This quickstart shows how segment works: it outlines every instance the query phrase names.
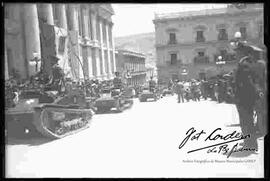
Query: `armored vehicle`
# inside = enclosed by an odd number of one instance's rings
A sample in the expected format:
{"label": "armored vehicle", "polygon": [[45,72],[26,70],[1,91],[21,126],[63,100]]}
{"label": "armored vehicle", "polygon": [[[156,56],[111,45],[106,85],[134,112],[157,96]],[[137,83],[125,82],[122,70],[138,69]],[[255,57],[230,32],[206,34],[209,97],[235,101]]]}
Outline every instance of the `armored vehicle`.
{"label": "armored vehicle", "polygon": [[150,99],[155,100],[153,101],[157,101],[160,97],[160,96],[157,91],[158,90],[150,91],[148,87],[146,87],[142,89],[142,91],[139,96],[139,101],[141,102],[145,102],[149,100]]}
{"label": "armored vehicle", "polygon": [[12,95],[6,97],[5,113],[6,127],[8,132],[23,132],[36,131],[49,138],[61,138],[79,131],[88,127],[93,114],[93,112],[89,107],[84,92],[79,88],[74,88],[61,94],[50,87],[43,86],[43,84],[37,84],[33,86],[33,82],[17,89],[9,89],[6,93]]}
{"label": "armored vehicle", "polygon": [[[40,58],[36,57],[32,60],[28,61],[36,61],[36,71],[37,73],[25,81],[19,83],[20,79],[12,81],[18,82],[10,84],[11,81],[6,81],[7,85],[5,87],[5,121],[7,134],[20,132],[25,133],[38,132],[47,137],[55,139],[64,137],[77,132],[88,127],[93,115],[93,112],[91,108],[91,100],[86,95],[85,82],[79,82],[80,80],[73,82],[67,80],[67,77],[63,70],[58,64],[59,56],[55,51],[51,51],[44,45],[52,46],[59,37],[58,35],[50,39],[43,39],[42,54]],[[43,33],[48,32],[56,35],[58,31],[57,31],[52,27],[44,24],[42,30]],[[83,69],[82,63],[74,51],[69,51],[72,53],[72,57],[76,57],[82,68]],[[37,62],[42,62],[39,69],[37,65]],[[71,69],[75,68],[72,63],[71,65]],[[48,28],[43,32],[44,27]],[[71,45],[71,40],[67,42]],[[64,57],[63,61],[67,61]],[[42,34],[41,33],[42,37],[46,35]]]}
{"label": "armored vehicle", "polygon": [[114,108],[117,112],[121,112],[125,109],[131,107],[133,104],[133,100],[129,97],[124,95],[127,95],[121,89],[117,88],[106,88],[101,91],[100,96],[95,102],[94,107],[96,108],[96,112],[98,113],[102,113],[107,112]]}

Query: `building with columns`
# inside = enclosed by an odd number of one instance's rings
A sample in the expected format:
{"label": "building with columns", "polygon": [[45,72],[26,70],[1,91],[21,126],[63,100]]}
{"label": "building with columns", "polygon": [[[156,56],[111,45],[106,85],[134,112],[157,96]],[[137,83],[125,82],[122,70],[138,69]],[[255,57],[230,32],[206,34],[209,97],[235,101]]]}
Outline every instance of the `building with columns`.
{"label": "building with columns", "polygon": [[[230,45],[230,41],[234,36],[235,32],[240,31],[243,39],[250,43],[258,46],[262,48],[264,47],[263,38],[263,4],[243,4],[238,6],[231,4],[226,7],[218,9],[209,9],[205,10],[166,14],[157,14],[153,21],[155,28],[157,63],[158,79],[161,81],[167,81],[170,79],[184,79],[209,77],[224,72],[232,71],[236,67],[237,63],[233,49]],[[217,59],[220,55],[225,62],[225,65],[220,65],[216,64]]]}
{"label": "building with columns", "polygon": [[137,85],[142,85],[146,83],[146,76],[147,72],[146,70],[145,63],[146,55],[137,52],[124,49],[117,49],[116,54],[116,68],[117,72],[121,72],[120,73],[125,79],[127,84],[130,85],[134,86]]}
{"label": "building with columns", "polygon": [[[110,4],[59,4],[55,3],[51,4],[37,3],[39,4],[9,3],[5,5],[5,77],[14,76],[22,79],[26,79],[33,75],[43,67],[46,73],[51,74],[51,57],[55,57],[59,58],[59,66],[64,69],[65,74],[75,80],[90,79],[108,80],[113,78],[113,75],[116,70],[115,61],[115,53],[113,33],[113,25],[111,16],[115,14]],[[41,62],[30,61],[36,58],[41,58]]]}

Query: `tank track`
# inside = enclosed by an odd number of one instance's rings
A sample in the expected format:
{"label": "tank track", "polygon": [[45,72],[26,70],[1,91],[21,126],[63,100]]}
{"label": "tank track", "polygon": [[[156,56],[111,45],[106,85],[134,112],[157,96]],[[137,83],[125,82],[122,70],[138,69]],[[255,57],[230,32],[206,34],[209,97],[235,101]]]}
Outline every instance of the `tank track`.
{"label": "tank track", "polygon": [[[34,119],[33,123],[39,133],[40,133],[44,136],[53,139],[59,139],[64,137],[78,132],[84,129],[88,128],[93,115],[93,111],[91,109],[87,109],[76,107],[72,108],[68,108],[65,106],[43,106],[45,107],[35,109],[34,118]],[[64,118],[58,120],[53,118],[54,113],[55,114],[59,114]]]}

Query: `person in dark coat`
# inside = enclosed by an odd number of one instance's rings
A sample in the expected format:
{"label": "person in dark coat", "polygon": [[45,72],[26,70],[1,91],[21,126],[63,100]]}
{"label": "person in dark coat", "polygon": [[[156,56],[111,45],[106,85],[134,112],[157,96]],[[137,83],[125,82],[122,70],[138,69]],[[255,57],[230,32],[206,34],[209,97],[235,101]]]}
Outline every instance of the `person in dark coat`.
{"label": "person in dark coat", "polygon": [[154,81],[152,75],[150,78],[149,85],[149,89],[151,92],[155,92],[156,86],[156,82]]}
{"label": "person in dark coat", "polygon": [[115,76],[116,76],[113,80],[113,87],[118,89],[122,89],[123,87],[123,85],[121,77],[119,72],[115,72]]}
{"label": "person in dark coat", "polygon": [[240,123],[241,128],[244,135],[250,135],[250,138],[248,138],[244,140],[244,144],[249,148],[253,148],[258,149],[257,141],[255,135],[255,128],[254,123],[253,114],[256,98],[256,91],[254,86],[251,81],[251,71],[247,61],[248,61],[248,57],[243,60],[239,63],[237,72],[236,73],[236,93],[235,91],[236,104],[239,115]]}
{"label": "person in dark coat", "polygon": [[256,109],[256,103],[263,95],[263,94],[259,87],[264,87],[260,86],[259,82],[263,82],[266,80],[261,79],[256,76],[256,72],[253,67],[259,62],[252,56],[253,54],[252,49],[248,46],[241,44],[241,47],[237,49],[242,55],[246,55],[241,58],[238,65],[235,75],[235,96],[237,109],[239,114],[240,124],[242,131],[244,135],[250,135],[250,137],[245,139],[243,146],[249,148],[258,149],[256,130],[254,123],[254,113]]}
{"label": "person in dark coat", "polygon": [[64,79],[65,75],[63,69],[59,66],[58,62],[59,60],[60,59],[55,56],[51,56],[51,61],[52,73],[49,79],[49,83],[46,85],[56,90],[60,93],[63,93],[65,90],[65,81]]}
{"label": "person in dark coat", "polygon": [[184,85],[178,80],[175,87],[176,90],[178,103],[179,103],[183,102],[184,104]]}

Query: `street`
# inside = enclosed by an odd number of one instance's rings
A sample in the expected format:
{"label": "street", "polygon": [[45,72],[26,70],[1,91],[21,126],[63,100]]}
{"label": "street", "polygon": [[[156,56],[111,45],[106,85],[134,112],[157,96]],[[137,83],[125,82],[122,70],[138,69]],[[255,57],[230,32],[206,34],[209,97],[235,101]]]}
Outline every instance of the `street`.
{"label": "street", "polygon": [[[134,104],[132,108],[120,113],[98,114],[94,115],[90,127],[76,134],[57,140],[50,141],[43,138],[35,138],[24,140],[15,140],[9,141],[6,145],[6,177],[75,177],[79,178],[86,177],[118,178],[125,177],[133,178],[138,177],[161,177],[165,178],[172,177],[263,177],[263,140],[258,139],[259,147],[258,154],[253,154],[247,157],[240,158],[230,157],[228,158],[224,155],[216,153],[207,153],[207,149],[187,154],[188,151],[214,144],[222,142],[223,141],[214,141],[204,142],[206,134],[197,140],[191,140],[184,145],[182,149],[177,148],[185,137],[188,130],[193,127],[199,132],[203,129],[208,135],[217,128],[223,129],[217,132],[224,135],[234,131],[241,132],[240,127],[235,125],[239,123],[237,111],[235,105],[223,103],[219,104],[215,101],[205,100],[198,102],[193,101],[177,104],[176,95],[165,97],[155,102],[146,102],[140,103],[138,99],[134,99]],[[206,160],[214,160],[214,163],[209,164]],[[233,160],[240,160],[241,162],[233,162]],[[185,160],[191,160],[192,164]],[[205,160],[205,162],[198,162]]]}

